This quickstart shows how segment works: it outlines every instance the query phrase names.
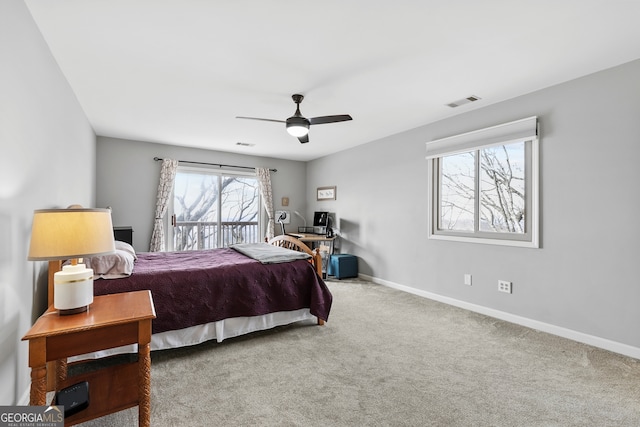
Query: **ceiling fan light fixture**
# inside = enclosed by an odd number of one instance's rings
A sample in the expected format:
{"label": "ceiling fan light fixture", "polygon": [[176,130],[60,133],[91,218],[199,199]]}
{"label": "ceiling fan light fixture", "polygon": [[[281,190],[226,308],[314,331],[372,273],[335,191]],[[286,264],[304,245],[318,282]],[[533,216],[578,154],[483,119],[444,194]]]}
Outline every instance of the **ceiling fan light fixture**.
{"label": "ceiling fan light fixture", "polygon": [[308,127],[302,126],[304,125],[302,125],[296,124],[287,126],[287,130],[289,134],[295,137],[299,137],[307,135],[309,131]]}
{"label": "ceiling fan light fixture", "polygon": [[307,135],[309,131],[309,122],[305,118],[301,117],[294,117],[288,118],[286,124],[287,132],[291,135],[295,137],[301,137]]}

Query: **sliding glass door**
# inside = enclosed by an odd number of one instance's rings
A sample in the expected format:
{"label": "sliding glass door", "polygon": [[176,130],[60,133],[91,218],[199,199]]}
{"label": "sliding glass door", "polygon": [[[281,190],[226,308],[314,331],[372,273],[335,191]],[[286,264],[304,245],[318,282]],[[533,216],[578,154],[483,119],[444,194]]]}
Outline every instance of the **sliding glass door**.
{"label": "sliding glass door", "polygon": [[173,196],[169,207],[170,219],[168,242],[168,250],[183,251],[226,247],[235,243],[259,242],[261,202],[258,182],[255,175],[190,167],[179,167],[174,184]]}

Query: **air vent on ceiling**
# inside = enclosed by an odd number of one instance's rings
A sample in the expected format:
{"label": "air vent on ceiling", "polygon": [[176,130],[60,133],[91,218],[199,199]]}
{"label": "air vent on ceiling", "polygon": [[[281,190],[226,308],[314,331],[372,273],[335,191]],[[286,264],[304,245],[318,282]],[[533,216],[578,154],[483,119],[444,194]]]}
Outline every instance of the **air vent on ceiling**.
{"label": "air vent on ceiling", "polygon": [[236,142],[236,143],[237,146],[252,147],[256,145],[254,144],[242,142]]}
{"label": "air vent on ceiling", "polygon": [[477,96],[472,95],[467,97],[453,102],[446,105],[452,108],[455,108],[460,106],[466,104],[480,100],[481,98]]}

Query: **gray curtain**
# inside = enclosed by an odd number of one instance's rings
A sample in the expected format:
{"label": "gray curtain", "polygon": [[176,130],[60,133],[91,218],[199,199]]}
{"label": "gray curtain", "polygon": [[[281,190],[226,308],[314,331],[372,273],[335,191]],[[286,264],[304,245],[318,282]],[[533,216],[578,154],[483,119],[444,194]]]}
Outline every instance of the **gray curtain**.
{"label": "gray curtain", "polygon": [[157,195],[156,207],[153,230],[150,245],[150,252],[165,251],[165,243],[163,221],[164,216],[167,210],[168,199],[173,187],[178,165],[178,160],[163,159]]}
{"label": "gray curtain", "polygon": [[268,223],[266,233],[267,240],[273,238],[275,233],[275,225],[273,204],[272,189],[270,175],[270,170],[267,168],[256,168],[256,175],[258,179],[263,203],[268,216]]}

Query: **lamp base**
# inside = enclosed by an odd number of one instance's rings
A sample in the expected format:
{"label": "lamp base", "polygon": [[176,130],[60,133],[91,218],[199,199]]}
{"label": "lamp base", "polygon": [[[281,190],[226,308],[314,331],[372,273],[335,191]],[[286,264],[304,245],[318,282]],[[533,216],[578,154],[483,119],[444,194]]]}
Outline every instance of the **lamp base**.
{"label": "lamp base", "polygon": [[93,301],[93,270],[82,264],[66,265],[62,270],[54,274],[54,308],[58,310],[60,315],[67,315],[81,313],[87,311],[89,306]]}
{"label": "lamp base", "polygon": [[67,315],[71,315],[80,313],[88,311],[89,307],[87,304],[86,306],[70,309],[58,309],[58,313],[62,316]]}

